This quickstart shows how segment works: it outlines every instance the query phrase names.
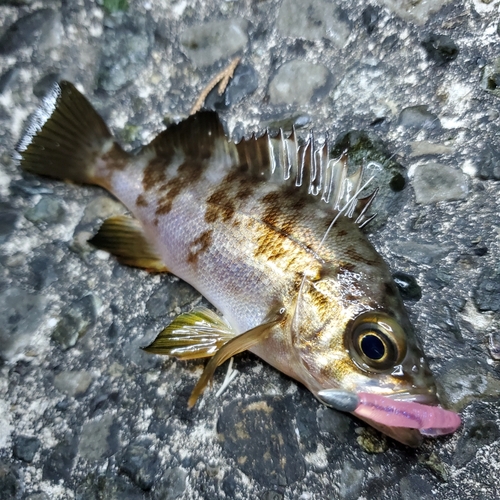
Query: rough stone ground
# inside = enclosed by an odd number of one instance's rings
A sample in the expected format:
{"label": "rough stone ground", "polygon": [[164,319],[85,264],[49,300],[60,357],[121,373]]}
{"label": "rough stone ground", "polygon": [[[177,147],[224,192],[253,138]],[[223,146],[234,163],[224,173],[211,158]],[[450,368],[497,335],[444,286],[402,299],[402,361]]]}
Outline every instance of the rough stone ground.
{"label": "rough stone ground", "polygon": [[[315,0],[180,1],[70,0],[0,0],[0,499],[200,499],[211,498],[310,499],[476,499],[500,497],[500,365],[500,284],[499,229],[500,132],[499,127],[500,68],[499,1]],[[416,278],[423,298],[407,304],[439,383],[444,403],[462,412],[464,427],[451,437],[428,441],[415,451],[383,438],[353,419],[319,406],[307,391],[249,354],[235,359],[238,376],[219,398],[211,390],[191,412],[186,409],[186,399],[202,368],[201,362],[183,363],[144,354],[139,349],[176,315],[203,300],[194,290],[171,276],[154,276],[121,266],[85,243],[104,217],[123,209],[101,189],[74,186],[21,174],[9,157],[27,119],[53,81],[62,77],[79,84],[121,141],[132,149],[150,141],[166,123],[185,117],[202,88],[235,54],[244,57],[232,83],[222,99],[212,93],[207,102],[219,110],[234,138],[270,127],[302,127],[335,137],[354,128],[377,135],[410,177],[397,212],[379,214],[387,223],[370,236],[394,270]],[[410,284],[409,296],[419,297],[418,286],[404,274],[399,277]],[[225,376],[222,369],[216,376],[214,390]]]}

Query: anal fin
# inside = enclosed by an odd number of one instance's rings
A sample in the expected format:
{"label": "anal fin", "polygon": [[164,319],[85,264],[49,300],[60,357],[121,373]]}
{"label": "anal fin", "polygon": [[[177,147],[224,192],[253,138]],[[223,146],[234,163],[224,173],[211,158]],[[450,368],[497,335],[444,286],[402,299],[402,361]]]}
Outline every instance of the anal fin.
{"label": "anal fin", "polygon": [[198,307],[190,312],[182,314],[175,318],[173,322],[164,329],[151,344],[142,349],[150,353],[173,356],[179,359],[195,359],[212,356],[227,342],[237,335],[227,324],[224,320],[214,312],[204,307]]}
{"label": "anal fin", "polygon": [[120,262],[127,265],[144,269],[153,272],[168,272],[167,268],[158,254],[148,241],[139,222],[131,216],[123,215],[118,215],[106,219],[95,236],[89,240],[89,243],[99,249],[104,250],[117,257]]}

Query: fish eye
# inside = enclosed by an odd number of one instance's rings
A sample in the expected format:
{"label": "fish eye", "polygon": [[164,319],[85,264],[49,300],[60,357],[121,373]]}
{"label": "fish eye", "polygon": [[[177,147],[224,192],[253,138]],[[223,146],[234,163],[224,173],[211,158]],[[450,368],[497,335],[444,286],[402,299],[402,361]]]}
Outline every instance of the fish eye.
{"label": "fish eye", "polygon": [[401,363],[406,354],[406,338],[403,330],[395,320],[386,314],[377,312],[365,313],[357,317],[348,331],[348,348],[355,363],[361,368],[366,371],[370,371],[381,372],[391,370],[397,365]]}

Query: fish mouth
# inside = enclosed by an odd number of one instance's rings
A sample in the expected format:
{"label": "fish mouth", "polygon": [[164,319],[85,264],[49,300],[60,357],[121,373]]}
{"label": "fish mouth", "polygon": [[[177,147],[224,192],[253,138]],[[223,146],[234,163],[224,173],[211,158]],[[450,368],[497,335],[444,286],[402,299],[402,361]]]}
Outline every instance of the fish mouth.
{"label": "fish mouth", "polygon": [[335,389],[319,391],[318,396],[327,405],[337,410],[349,412],[397,440],[410,446],[419,446],[423,436],[438,436],[453,433],[460,427],[461,421],[458,414],[440,407],[436,396],[431,393],[397,393],[390,395],[381,395],[370,393],[344,391]]}
{"label": "fish mouth", "polygon": [[439,406],[440,402],[437,396],[434,392],[425,392],[398,392],[390,394],[384,396],[395,401],[412,402],[424,405],[433,406]]}

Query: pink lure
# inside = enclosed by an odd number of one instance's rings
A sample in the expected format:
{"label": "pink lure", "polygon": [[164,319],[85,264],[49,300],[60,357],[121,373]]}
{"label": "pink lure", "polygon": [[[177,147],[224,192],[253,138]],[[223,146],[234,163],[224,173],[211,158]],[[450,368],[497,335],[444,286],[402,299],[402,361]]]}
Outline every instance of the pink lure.
{"label": "pink lure", "polygon": [[430,406],[408,401],[400,401],[394,400],[388,397],[369,393],[358,393],[359,403],[353,413],[358,416],[364,418],[392,427],[402,427],[418,429],[423,435],[434,436],[442,435],[452,433],[460,427],[461,423],[460,417],[455,413],[438,407]]}

